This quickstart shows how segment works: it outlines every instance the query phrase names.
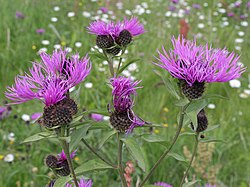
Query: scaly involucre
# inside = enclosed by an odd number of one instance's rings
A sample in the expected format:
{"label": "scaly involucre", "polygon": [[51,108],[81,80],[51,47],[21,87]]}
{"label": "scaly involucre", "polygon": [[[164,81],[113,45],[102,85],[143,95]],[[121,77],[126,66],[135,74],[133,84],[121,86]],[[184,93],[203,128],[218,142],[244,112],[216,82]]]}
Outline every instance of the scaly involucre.
{"label": "scaly involucre", "polygon": [[208,44],[204,45],[197,46],[195,40],[193,41],[186,40],[179,36],[178,39],[172,38],[173,49],[172,49],[167,53],[163,46],[162,49],[163,53],[158,51],[159,57],[160,58],[156,58],[161,62],[155,64],[162,68],[166,69],[173,77],[184,80],[191,86],[192,86],[195,81],[201,82],[226,82],[233,79],[240,77],[245,70],[242,66],[237,63],[240,57],[236,54],[228,52],[225,48],[223,49],[214,49],[208,46]]}
{"label": "scaly involucre", "polygon": [[47,106],[54,104],[60,101],[65,98],[65,95],[69,89],[73,87],[83,81],[88,74],[90,73],[91,67],[88,56],[80,59],[78,58],[78,54],[73,55],[69,58],[66,57],[68,51],[58,50],[60,51],[55,50],[51,56],[45,53],[40,54],[42,60],[41,63],[33,62],[33,67],[29,69],[30,73],[25,73],[25,76],[18,75],[15,79],[15,84],[10,87],[7,87],[6,97],[14,101],[15,102],[11,104],[19,104],[33,99],[37,99],[42,100],[45,104]]}

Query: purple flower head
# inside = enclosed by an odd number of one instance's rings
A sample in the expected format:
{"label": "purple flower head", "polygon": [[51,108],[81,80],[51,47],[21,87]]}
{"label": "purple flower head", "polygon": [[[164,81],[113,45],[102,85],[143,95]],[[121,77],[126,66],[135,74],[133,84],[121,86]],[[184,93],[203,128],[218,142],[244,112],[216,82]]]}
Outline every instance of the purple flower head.
{"label": "purple flower head", "polygon": [[133,106],[134,100],[132,96],[133,96],[137,95],[136,90],[138,88],[142,88],[140,87],[135,87],[142,81],[134,81],[136,82],[131,81],[131,79],[124,77],[117,77],[119,78],[114,78],[110,79],[113,89],[112,91],[114,108],[118,111],[125,111],[131,109]]}
{"label": "purple flower head", "polygon": [[233,17],[235,15],[234,12],[228,12],[227,15],[229,17]]}
{"label": "purple flower head", "polygon": [[15,16],[16,14],[16,18],[20,19],[24,19],[25,17],[25,16],[22,12],[18,11],[17,10]]}
{"label": "purple flower head", "polygon": [[179,0],[170,0],[173,2],[171,3],[178,4],[179,2]]}
{"label": "purple flower head", "polygon": [[132,36],[134,36],[142,34],[145,32],[144,27],[138,20],[136,17],[132,17],[131,19],[124,18],[124,21],[119,24],[121,24],[121,28],[123,28],[120,30],[125,30],[129,31]]}
{"label": "purple flower head", "polygon": [[43,114],[39,112],[35,113],[34,112],[31,116],[31,120],[35,121],[36,120],[42,116]]}
{"label": "purple flower head", "polygon": [[[92,180],[86,180],[83,178],[82,177],[78,183],[78,186],[81,187],[92,187]],[[76,187],[74,186],[76,185],[72,186],[72,184],[67,183],[65,186],[66,187]]]}
{"label": "purple flower head", "polygon": [[185,80],[191,87],[195,82],[203,83],[204,82],[226,82],[233,79],[241,77],[240,76],[246,69],[239,65],[237,63],[240,57],[232,52],[233,53],[229,53],[226,49],[213,49],[207,45],[203,46],[197,46],[195,40],[193,41],[185,40],[179,36],[178,39],[172,38],[173,49],[171,49],[168,54],[162,46],[163,54],[158,51],[159,55],[159,58],[156,58],[162,63],[157,63],[155,64],[169,71],[172,76],[181,80]]}
{"label": "purple flower head", "polygon": [[169,187],[173,187],[173,186],[164,182],[157,182],[153,184],[156,186]]}
{"label": "purple flower head", "polygon": [[[63,161],[67,160],[66,154],[65,153],[63,149],[62,151],[59,155],[58,153],[58,160],[59,162],[63,162]],[[70,157],[72,160],[75,156],[77,150],[76,150],[72,152],[70,156]]]}
{"label": "purple flower head", "polygon": [[103,13],[107,13],[108,11],[109,10],[105,7],[100,7],[100,9],[102,12]]}
{"label": "purple flower head", "polygon": [[115,112],[124,114],[125,112],[126,114],[128,119],[132,122],[131,125],[127,131],[127,133],[132,132],[133,128],[137,126],[141,126],[145,124],[145,123],[142,119],[135,115],[132,109],[134,105],[134,96],[136,96],[137,95],[136,90],[138,88],[142,88],[136,86],[142,81],[136,81],[134,83],[131,79],[124,77],[121,76],[116,78],[111,78],[110,81],[113,88],[112,92],[113,98],[113,104],[115,111]]}
{"label": "purple flower head", "polygon": [[36,33],[39,34],[44,34],[45,33],[45,29],[41,28],[40,28],[36,30]]}
{"label": "purple flower head", "polygon": [[234,3],[234,7],[238,8],[239,7],[241,6],[241,1],[237,1]]}
{"label": "purple flower head", "polygon": [[199,4],[194,4],[191,6],[195,9],[201,9],[201,5]]}
{"label": "purple flower head", "polygon": [[243,14],[241,16],[240,14],[240,19],[246,19],[247,17],[247,15]]}
{"label": "purple flower head", "polygon": [[216,185],[208,184],[207,184],[203,187],[216,187]]}
{"label": "purple flower head", "polygon": [[90,23],[90,26],[86,28],[88,30],[90,34],[100,35],[104,35],[106,36],[110,35],[114,40],[119,36],[120,32],[124,30],[128,30],[132,36],[135,36],[144,33],[144,26],[141,24],[140,23],[136,17],[132,17],[131,19],[124,18],[124,21],[118,21],[117,23],[111,22],[106,23],[103,21],[97,21]]}
{"label": "purple flower head", "polygon": [[174,12],[176,9],[176,7],[172,5],[171,5],[168,7],[169,11]]}
{"label": "purple flower head", "polygon": [[250,8],[250,2],[249,0],[246,4],[246,7],[249,8]]}
{"label": "purple flower head", "polygon": [[10,106],[0,106],[0,121],[5,118],[9,116],[12,110]]}
{"label": "purple flower head", "polygon": [[45,53],[41,53],[40,55],[42,59],[41,63],[33,62],[33,67],[29,69],[30,74],[26,73],[24,76],[18,75],[15,80],[15,84],[11,87],[7,87],[6,97],[16,102],[11,104],[17,104],[25,102],[34,99],[38,99],[43,101],[47,107],[58,102],[65,98],[65,95],[68,91],[71,88],[83,81],[90,71],[91,67],[89,63],[89,59],[87,56],[81,59],[78,58],[78,55],[74,55],[69,58],[66,58],[67,52],[62,50],[54,51],[54,52],[51,56]]}
{"label": "purple flower head", "polygon": [[99,114],[92,113],[91,116],[92,119],[96,121],[103,121],[103,115]]}

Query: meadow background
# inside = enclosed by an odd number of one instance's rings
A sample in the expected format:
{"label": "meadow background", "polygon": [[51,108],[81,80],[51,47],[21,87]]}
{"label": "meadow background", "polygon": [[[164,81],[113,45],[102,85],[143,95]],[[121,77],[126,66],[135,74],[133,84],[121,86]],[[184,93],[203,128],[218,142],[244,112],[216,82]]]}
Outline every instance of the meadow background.
{"label": "meadow background", "polygon": [[[107,85],[108,68],[106,62],[91,55],[91,49],[95,44],[95,36],[88,34],[86,28],[91,21],[99,19],[106,20],[119,20],[125,17],[137,16],[145,26],[147,32],[135,39],[133,46],[128,49],[127,60],[136,59],[141,59],[130,66],[123,74],[142,80],[143,89],[139,89],[135,108],[135,112],[141,117],[147,121],[162,125],[162,128],[152,128],[150,133],[163,137],[170,142],[176,130],[176,117],[178,113],[178,109],[174,104],[173,98],[162,84],[160,78],[152,71],[156,69],[168,76],[164,71],[152,64],[159,48],[164,45],[166,49],[170,49],[172,36],[178,37],[180,28],[179,19],[185,19],[189,26],[188,39],[197,38],[197,43],[202,44],[208,43],[217,48],[227,47],[229,51],[234,51],[241,56],[240,62],[248,68],[250,63],[250,32],[248,15],[250,10],[246,0],[236,2],[229,0],[208,0],[204,1],[194,0],[181,0],[177,5],[168,0],[147,0],[143,1],[133,0],[124,1],[84,0],[65,1],[61,0],[42,0],[0,0],[0,95],[1,106],[6,99],[4,93],[7,86],[13,84],[15,75],[24,73],[30,67],[32,61],[39,61],[39,50],[46,50],[49,54],[56,48],[60,46],[84,56],[89,52],[93,67],[91,73],[80,87],[80,96],[78,102],[79,110],[105,109],[107,104],[111,99],[111,89]],[[242,187],[250,186],[250,84],[249,68],[241,78],[230,83],[215,83],[207,85],[206,94],[218,94],[228,99],[211,99],[210,104],[206,109],[210,125],[220,125],[216,130],[205,133],[205,139],[217,139],[216,143],[207,143],[202,145],[198,152],[197,166],[193,166],[189,174],[201,180],[200,184],[211,183],[215,182],[217,186]],[[22,186],[26,187],[45,186],[49,180],[51,172],[44,164],[44,157],[50,153],[56,154],[61,151],[55,142],[46,140],[29,144],[20,144],[25,138],[41,130],[38,124],[32,124],[29,119],[25,121],[23,114],[31,115],[35,112],[42,112],[44,106],[39,102],[34,101],[19,105],[14,105],[10,115],[0,121],[0,187]],[[178,184],[188,163],[176,161],[173,157],[168,157],[160,166],[149,180],[151,184],[158,181],[168,182],[174,186]],[[109,170],[86,174],[86,176],[93,179],[94,186],[118,186],[119,178],[115,172]],[[148,170],[162,153],[165,147],[160,144],[150,144],[141,139],[140,143]],[[193,140],[188,136],[181,136],[173,150],[188,159],[188,150],[192,150]],[[94,157],[84,146],[80,145],[77,155],[74,161],[75,167]],[[103,147],[102,151],[110,155],[110,159],[116,158],[116,145],[112,139]],[[92,145],[97,145],[102,132],[95,131],[89,133],[87,138]],[[142,178],[143,172],[137,167],[133,179],[135,183],[138,175]],[[99,7],[106,7],[109,12],[103,13]],[[182,131],[191,132],[190,128],[186,126]],[[36,33],[39,28],[44,29],[44,33]],[[132,159],[125,156],[125,161]],[[235,12],[233,16],[229,16],[231,12]],[[15,14],[22,13],[23,17]],[[198,3],[200,7],[192,5]]]}

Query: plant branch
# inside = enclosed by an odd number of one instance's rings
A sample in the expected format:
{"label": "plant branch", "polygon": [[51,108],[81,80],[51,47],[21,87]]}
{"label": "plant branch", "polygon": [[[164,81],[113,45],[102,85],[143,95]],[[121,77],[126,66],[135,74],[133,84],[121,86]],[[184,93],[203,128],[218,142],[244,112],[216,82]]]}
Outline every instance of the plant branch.
{"label": "plant branch", "polygon": [[117,166],[116,166],[107,160],[101,155],[96,151],[95,151],[93,147],[90,146],[86,140],[82,138],[83,139],[81,139],[84,144],[85,144],[87,148],[99,158],[107,164],[116,169],[117,169]]}
{"label": "plant branch", "polygon": [[123,143],[120,138],[121,134],[119,132],[117,136],[118,144],[118,167],[120,168],[118,168],[121,179],[123,186],[123,187],[127,187],[127,183],[124,175],[122,163],[122,147]]}
{"label": "plant branch", "polygon": [[180,187],[182,187],[183,184],[185,179],[187,176],[188,172],[191,167],[193,161],[196,154],[199,141],[198,139],[199,135],[199,133],[197,133],[195,137],[195,143],[191,159],[189,164],[187,168],[183,177],[182,178],[180,185]]}
{"label": "plant branch", "polygon": [[190,103],[188,103],[188,104],[183,107],[182,107],[179,121],[178,126],[178,128],[173,140],[172,143],[169,148],[165,150],[165,151],[154,165],[144,179],[139,186],[140,187],[142,187],[150,177],[158,166],[171,150],[175,144],[178,138],[182,128],[184,119],[185,111],[187,107],[188,107]]}

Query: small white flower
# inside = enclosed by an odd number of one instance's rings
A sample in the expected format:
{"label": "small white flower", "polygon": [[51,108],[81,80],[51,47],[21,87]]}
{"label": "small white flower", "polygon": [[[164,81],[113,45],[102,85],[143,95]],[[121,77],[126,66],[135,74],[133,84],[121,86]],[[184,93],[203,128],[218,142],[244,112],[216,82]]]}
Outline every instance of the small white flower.
{"label": "small white flower", "polygon": [[47,48],[40,48],[38,52],[38,54],[41,54],[43,52],[47,52]]}
{"label": "small white flower", "polygon": [[146,12],[146,14],[151,14],[151,10],[147,9]]}
{"label": "small white flower", "polygon": [[73,12],[68,12],[67,16],[70,17],[74,17],[75,15],[75,13]]}
{"label": "small white flower", "polygon": [[26,114],[23,114],[21,118],[22,118],[22,120],[26,121],[30,121],[30,116]]}
{"label": "small white flower", "polygon": [[47,40],[43,40],[40,42],[44,45],[49,45],[51,43]]}
{"label": "small white flower", "polygon": [[102,64],[104,65],[108,65],[108,61],[103,61]]}
{"label": "small white flower", "polygon": [[239,80],[235,79],[234,80],[230,80],[229,83],[229,85],[233,88],[240,88],[241,86],[241,82]]}
{"label": "small white flower", "polygon": [[218,12],[213,12],[214,17],[215,16],[218,16]]}
{"label": "small white flower", "polygon": [[87,82],[86,84],[85,82],[85,87],[88,88],[92,88],[93,87],[93,83],[89,82]]}
{"label": "small white flower", "polygon": [[128,68],[129,71],[134,71],[138,68],[136,63],[133,63],[129,65]]}
{"label": "small white flower", "polygon": [[131,75],[131,73],[127,70],[125,70],[121,73],[124,75],[128,77],[132,76]]}
{"label": "small white flower", "polygon": [[110,16],[106,14],[102,14],[102,18],[108,19],[107,18]]}
{"label": "small white flower", "polygon": [[132,12],[129,10],[125,10],[125,14],[130,15],[132,15]]}
{"label": "small white flower", "polygon": [[241,50],[241,46],[235,46],[235,49],[240,51]]}
{"label": "small white flower", "polygon": [[166,18],[167,17],[170,17],[171,16],[171,12],[169,11],[165,13]]}
{"label": "small white flower", "polygon": [[224,21],[223,24],[223,26],[228,26],[229,24],[229,22],[228,21]]}
{"label": "small white flower", "polygon": [[101,10],[97,10],[97,14],[102,14],[103,12]]}
{"label": "small white flower", "polygon": [[242,21],[241,24],[242,26],[247,27],[248,26],[248,22],[246,21]]}
{"label": "small white flower", "polygon": [[60,7],[59,6],[55,6],[53,9],[55,10],[53,11],[59,11],[60,9]]}
{"label": "small white flower", "polygon": [[85,11],[83,11],[82,15],[87,18],[91,17],[91,14],[89,12]]}
{"label": "small white flower", "polygon": [[172,13],[172,17],[177,17],[177,13]]}
{"label": "small white flower", "polygon": [[68,47],[66,47],[66,51],[70,53],[71,51],[72,53],[72,48]]}
{"label": "small white flower", "polygon": [[200,20],[204,20],[205,16],[204,15],[200,15],[199,18]]}
{"label": "small white flower", "polygon": [[82,43],[80,42],[76,42],[75,45],[76,47],[80,48],[82,45]]}
{"label": "small white flower", "polygon": [[9,132],[8,139],[10,141],[15,141],[15,135],[12,131],[10,134]]}
{"label": "small white flower", "polygon": [[244,89],[244,93],[248,95],[250,95],[250,89]]}
{"label": "small white flower", "polygon": [[240,36],[244,36],[246,34],[242,31],[238,31],[238,35]]}
{"label": "small white flower", "polygon": [[100,67],[97,69],[101,72],[104,72],[105,70],[105,68],[101,67]]}
{"label": "small white flower", "polygon": [[73,92],[76,88],[75,86],[71,88],[70,87],[69,92]]}
{"label": "small white flower", "polygon": [[57,22],[58,20],[58,18],[54,17],[52,17],[51,20],[53,22]]}
{"label": "small white flower", "polygon": [[216,105],[215,107],[215,104],[211,104],[213,103],[207,105],[209,106],[206,106],[210,109],[215,109]]}
{"label": "small white flower", "polygon": [[109,116],[103,116],[103,120],[107,121],[111,118]]}
{"label": "small white flower", "polygon": [[6,162],[10,162],[14,161],[14,155],[12,154],[7,154],[4,158],[5,163]]}
{"label": "small white flower", "polygon": [[202,23],[199,23],[198,26],[198,28],[202,29],[203,28],[206,26]]}
{"label": "small white flower", "polygon": [[142,2],[141,4],[144,8],[148,8],[148,6],[147,2]]}
{"label": "small white flower", "polygon": [[244,39],[240,38],[236,38],[235,41],[235,43],[243,43],[244,41]]}
{"label": "small white flower", "polygon": [[224,21],[227,21],[229,19],[226,17],[222,17],[223,22]]}
{"label": "small white flower", "polygon": [[222,3],[217,3],[218,8],[219,7],[222,7]]}
{"label": "small white flower", "polygon": [[238,114],[241,116],[243,115],[243,112],[241,111],[240,110]]}
{"label": "small white flower", "polygon": [[226,13],[226,9],[222,8],[221,7],[218,11],[223,14]]}
{"label": "small white flower", "polygon": [[248,95],[244,93],[239,94],[240,97],[246,99],[244,98],[248,98]]}
{"label": "small white flower", "polygon": [[217,29],[218,28],[214,27],[213,26],[212,31],[216,32],[214,31],[217,31]]}
{"label": "small white flower", "polygon": [[61,45],[59,44],[55,44],[54,47],[56,49],[60,49],[61,47]]}
{"label": "small white flower", "polygon": [[205,7],[209,6],[208,5],[208,3],[206,2],[202,5]]}

